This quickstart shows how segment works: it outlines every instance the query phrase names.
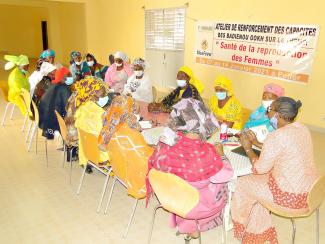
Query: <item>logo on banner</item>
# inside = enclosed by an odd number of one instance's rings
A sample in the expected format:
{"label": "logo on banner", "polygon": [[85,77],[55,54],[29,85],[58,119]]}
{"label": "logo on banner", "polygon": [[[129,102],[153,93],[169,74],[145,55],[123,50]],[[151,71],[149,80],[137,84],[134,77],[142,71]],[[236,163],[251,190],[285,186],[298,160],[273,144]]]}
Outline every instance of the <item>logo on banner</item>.
{"label": "logo on banner", "polygon": [[201,50],[197,50],[197,55],[200,55],[210,57],[212,56],[212,53],[211,52],[207,52],[208,46],[209,48],[209,44],[207,40],[205,39],[201,41],[201,45],[200,46],[202,50],[201,52]]}
{"label": "logo on banner", "polygon": [[201,47],[203,51],[206,51],[208,47],[208,41],[207,40],[203,40],[201,43]]}

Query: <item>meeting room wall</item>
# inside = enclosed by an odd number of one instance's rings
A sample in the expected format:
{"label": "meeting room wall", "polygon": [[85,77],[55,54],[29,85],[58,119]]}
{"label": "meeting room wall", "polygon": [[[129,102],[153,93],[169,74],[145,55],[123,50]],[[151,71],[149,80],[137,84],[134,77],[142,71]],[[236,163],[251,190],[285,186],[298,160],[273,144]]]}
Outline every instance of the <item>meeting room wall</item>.
{"label": "meeting room wall", "polygon": [[[101,61],[106,62],[108,54],[118,50],[124,50],[131,59],[140,56],[144,56],[144,14],[143,5],[146,9],[178,7],[188,2],[186,26],[185,47],[185,64],[191,67],[198,78],[199,78],[207,85],[203,95],[206,99],[213,95],[213,82],[218,75],[225,75],[232,80],[236,95],[243,105],[251,110],[260,104],[263,87],[267,82],[273,82],[282,85],[286,90],[286,95],[302,101],[303,105],[300,115],[299,120],[314,127],[325,129],[325,103],[323,94],[325,89],[325,38],[324,33],[325,19],[323,15],[324,3],[320,0],[311,0],[307,2],[302,0],[292,1],[275,0],[271,2],[252,0],[217,1],[213,0],[191,0],[187,1],[173,0],[99,0],[93,2],[92,9],[88,9],[88,16],[96,16],[99,30],[94,27],[88,30],[88,35],[93,36],[87,41],[88,49],[97,54]],[[272,79],[254,75],[195,63],[194,56],[195,34],[195,23],[193,19],[200,20],[215,20],[251,23],[284,24],[312,24],[319,25],[321,29],[314,59],[311,78],[307,84],[301,84]],[[102,30],[100,37],[94,35]]]}

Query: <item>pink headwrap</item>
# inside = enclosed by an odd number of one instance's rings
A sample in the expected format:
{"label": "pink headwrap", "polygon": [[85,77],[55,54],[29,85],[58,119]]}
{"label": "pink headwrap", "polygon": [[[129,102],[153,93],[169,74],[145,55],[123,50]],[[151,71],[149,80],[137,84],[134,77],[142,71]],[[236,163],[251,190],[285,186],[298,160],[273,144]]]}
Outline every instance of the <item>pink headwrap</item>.
{"label": "pink headwrap", "polygon": [[273,94],[279,97],[285,96],[284,95],[285,91],[282,87],[278,85],[273,83],[269,83],[264,86],[264,91],[262,92],[268,92]]}

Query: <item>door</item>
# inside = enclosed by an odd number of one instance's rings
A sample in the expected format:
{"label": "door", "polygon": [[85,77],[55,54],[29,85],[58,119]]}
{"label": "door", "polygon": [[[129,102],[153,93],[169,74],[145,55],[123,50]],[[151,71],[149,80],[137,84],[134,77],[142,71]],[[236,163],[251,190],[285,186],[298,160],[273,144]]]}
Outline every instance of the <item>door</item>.
{"label": "door", "polygon": [[172,9],[168,9],[146,10],[145,19],[145,31],[146,47],[145,56],[149,66],[148,73],[153,83],[159,90],[163,90],[167,88],[176,88],[176,77],[178,69],[184,64],[184,47],[185,25],[185,8],[174,8]]}
{"label": "door", "polygon": [[42,34],[42,38],[43,50],[47,50],[48,48],[48,36],[47,25],[47,21],[41,21]]}

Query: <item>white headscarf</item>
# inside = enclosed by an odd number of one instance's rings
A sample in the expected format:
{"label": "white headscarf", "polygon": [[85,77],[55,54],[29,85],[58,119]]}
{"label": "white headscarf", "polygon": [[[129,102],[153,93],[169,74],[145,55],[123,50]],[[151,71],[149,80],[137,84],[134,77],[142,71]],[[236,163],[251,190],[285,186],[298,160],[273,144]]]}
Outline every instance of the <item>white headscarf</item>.
{"label": "white headscarf", "polygon": [[117,51],[114,55],[115,60],[117,58],[118,58],[124,61],[125,62],[129,61],[128,60],[128,58],[126,54],[120,51]]}
{"label": "white headscarf", "polygon": [[34,71],[29,78],[30,87],[30,91],[31,97],[33,94],[36,86],[43,78],[43,77],[47,75],[53,71],[57,69],[58,68],[54,65],[48,62],[43,62],[41,66],[39,71]]}

